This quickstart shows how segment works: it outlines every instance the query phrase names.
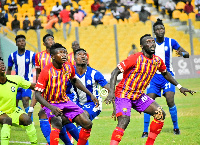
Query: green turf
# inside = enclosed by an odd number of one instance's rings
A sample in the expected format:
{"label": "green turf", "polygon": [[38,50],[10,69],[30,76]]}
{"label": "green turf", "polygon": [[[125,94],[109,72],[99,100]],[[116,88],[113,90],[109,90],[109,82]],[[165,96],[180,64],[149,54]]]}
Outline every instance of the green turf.
{"label": "green turf", "polygon": [[[178,145],[196,145],[200,144],[200,104],[200,78],[196,79],[186,79],[178,80],[181,85],[187,88],[197,91],[197,93],[193,96],[189,94],[186,96],[180,93],[177,88],[175,98],[176,105],[178,109],[178,118],[181,135],[173,135],[173,127],[170,115],[164,97],[160,98],[156,100],[163,108],[167,114],[166,116],[165,123],[163,129],[161,133],[156,140],[155,145],[167,145],[171,144]],[[112,109],[112,105],[105,105],[104,103],[102,112],[99,116],[99,119],[93,121],[93,126],[90,139],[89,138],[90,145],[107,145],[109,144],[112,132],[116,126],[117,122],[114,122],[111,118]],[[145,144],[146,139],[141,138],[142,133],[143,129],[143,114],[140,114],[133,110],[132,109],[132,114],[130,124],[126,130],[121,142],[120,145],[140,145]],[[29,141],[24,129],[12,127],[11,136],[11,141]],[[39,121],[37,115],[40,108],[38,103],[34,112],[34,120],[37,131],[38,141],[40,143],[44,143],[45,141],[40,129],[39,125]],[[13,144],[18,144],[16,143],[10,143]]]}

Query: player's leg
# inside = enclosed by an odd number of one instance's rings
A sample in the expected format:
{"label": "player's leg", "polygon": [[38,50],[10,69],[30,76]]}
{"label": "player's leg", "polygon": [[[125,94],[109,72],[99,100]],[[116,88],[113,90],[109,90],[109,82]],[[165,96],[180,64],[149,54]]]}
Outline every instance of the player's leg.
{"label": "player's leg", "polygon": [[110,145],[118,145],[122,138],[124,134],[125,129],[126,129],[130,121],[131,110],[132,104],[130,99],[124,98],[117,98],[116,96],[115,100],[116,110],[116,115],[118,122],[117,126],[113,132],[112,135]]}
{"label": "player's leg", "polygon": [[[148,137],[148,131],[150,120],[151,115],[147,113],[144,113],[144,128],[142,136],[142,138],[147,137]],[[155,100],[156,96],[156,94],[154,93],[150,93],[146,95],[150,96],[149,97]]]}
{"label": "player's leg", "polygon": [[23,125],[25,128],[28,136],[32,145],[36,145],[37,143],[37,137],[36,130],[32,121],[30,117],[26,114],[24,113],[26,112],[22,112],[23,110],[20,111],[24,114],[19,113],[21,112],[18,113],[22,115],[19,116],[19,125]]}
{"label": "player's leg", "polygon": [[180,132],[179,128],[178,123],[177,108],[174,101],[174,97],[175,93],[173,92],[166,92],[165,95],[168,107],[169,107],[169,110],[173,124],[174,128],[174,133],[175,135],[179,135],[180,133]]}
{"label": "player's leg", "polygon": [[1,144],[3,145],[7,145],[9,144],[10,136],[10,132],[12,123],[12,119],[6,114],[1,111],[0,112],[0,124],[1,124],[3,125],[1,129]]}
{"label": "player's leg", "polygon": [[154,118],[155,119],[151,122],[150,129],[150,130],[147,141],[146,140],[146,145],[153,145],[155,140],[157,136],[161,131],[164,124],[165,114],[165,113],[161,107],[155,102],[151,103],[153,104],[150,104],[144,112],[149,114],[153,116]]}
{"label": "player's leg", "polygon": [[67,127],[63,126],[61,132],[60,130],[59,138],[63,141],[65,145],[73,145],[71,142],[71,141],[67,133],[66,132],[66,128]]}
{"label": "player's leg", "polygon": [[[25,111],[28,115],[29,107],[29,100],[31,99],[32,93],[31,89],[23,89],[22,92],[22,100],[23,106],[25,110]],[[33,122],[33,115],[32,113],[31,119]]]}
{"label": "player's leg", "polygon": [[44,136],[47,141],[48,144],[50,144],[50,139],[51,127],[49,122],[47,118],[47,116],[43,109],[41,108],[38,114],[39,118],[40,126],[42,132]]}

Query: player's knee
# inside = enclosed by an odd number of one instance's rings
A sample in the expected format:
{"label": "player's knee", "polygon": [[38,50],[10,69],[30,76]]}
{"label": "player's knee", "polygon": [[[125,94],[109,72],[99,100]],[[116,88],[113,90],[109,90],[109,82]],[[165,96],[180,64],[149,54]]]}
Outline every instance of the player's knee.
{"label": "player's knee", "polygon": [[3,120],[3,124],[5,124],[12,125],[12,119],[9,117],[5,117]]}
{"label": "player's knee", "polygon": [[24,108],[27,108],[29,105],[29,97],[23,97],[22,100]]}
{"label": "player's knee", "polygon": [[160,107],[158,107],[153,116],[155,119],[160,120],[164,120],[166,115],[166,114],[162,108]]}
{"label": "player's knee", "polygon": [[91,129],[93,124],[91,120],[86,121],[88,122],[82,127],[86,129]]}
{"label": "player's knee", "polygon": [[130,121],[130,117],[128,116],[121,116],[119,117],[118,118],[118,125],[117,126],[123,129],[126,129]]}
{"label": "player's knee", "polygon": [[62,128],[62,119],[59,117],[53,117],[51,120],[51,124],[53,128],[57,128],[61,130]]}

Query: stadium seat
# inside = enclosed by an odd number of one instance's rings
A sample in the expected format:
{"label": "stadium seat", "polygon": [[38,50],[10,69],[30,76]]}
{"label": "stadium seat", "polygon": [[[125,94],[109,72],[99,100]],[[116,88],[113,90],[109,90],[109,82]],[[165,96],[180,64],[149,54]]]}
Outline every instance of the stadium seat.
{"label": "stadium seat", "polygon": [[172,18],[175,19],[179,19],[179,17],[181,13],[179,10],[174,10],[172,14]]}
{"label": "stadium seat", "polygon": [[73,21],[71,22],[72,26],[73,27],[79,27],[79,23],[77,21]]}
{"label": "stadium seat", "polygon": [[152,0],[146,0],[146,3],[149,4],[153,4],[155,2]]}
{"label": "stadium seat", "polygon": [[188,15],[185,13],[181,13],[179,17],[179,20],[183,22],[184,21],[186,21],[187,23],[188,19]]}
{"label": "stadium seat", "polygon": [[188,17],[190,18],[188,19],[195,20],[196,18],[196,14],[194,13],[189,13]]}
{"label": "stadium seat", "polygon": [[176,9],[179,10],[183,10],[185,6],[185,3],[181,1],[176,4]]}
{"label": "stadium seat", "polygon": [[116,19],[114,18],[113,18],[109,20],[109,25],[113,25],[118,23]]}

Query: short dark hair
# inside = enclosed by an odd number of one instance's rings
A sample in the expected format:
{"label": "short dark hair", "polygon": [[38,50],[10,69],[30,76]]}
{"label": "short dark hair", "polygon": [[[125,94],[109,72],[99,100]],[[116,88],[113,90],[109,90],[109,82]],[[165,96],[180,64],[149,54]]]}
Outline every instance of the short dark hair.
{"label": "short dark hair", "polygon": [[142,42],[143,38],[147,37],[151,37],[151,34],[147,34],[143,35],[140,39],[140,45],[142,45]]}
{"label": "short dark hair", "polygon": [[54,36],[50,34],[46,34],[43,38],[43,42],[45,42],[45,40],[47,37],[51,37],[50,36],[54,38]]}
{"label": "short dark hair", "polygon": [[74,52],[74,56],[75,56],[77,52],[82,51],[86,52],[87,53],[85,49],[81,48],[79,49],[78,49]]}
{"label": "short dark hair", "polygon": [[164,27],[164,24],[163,24],[161,19],[158,18],[157,21],[153,24],[153,28],[154,30],[155,26],[159,25],[163,25]]}
{"label": "short dark hair", "polygon": [[3,61],[3,59],[4,58],[0,57],[0,61]]}
{"label": "short dark hair", "polygon": [[54,44],[50,47],[50,55],[54,54],[56,49],[58,48],[62,48],[67,49],[59,43],[56,43]]}
{"label": "short dark hair", "polygon": [[17,39],[22,38],[26,39],[26,37],[24,35],[20,34],[21,35],[17,35],[15,38],[16,43],[17,41]]}

